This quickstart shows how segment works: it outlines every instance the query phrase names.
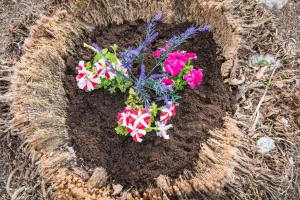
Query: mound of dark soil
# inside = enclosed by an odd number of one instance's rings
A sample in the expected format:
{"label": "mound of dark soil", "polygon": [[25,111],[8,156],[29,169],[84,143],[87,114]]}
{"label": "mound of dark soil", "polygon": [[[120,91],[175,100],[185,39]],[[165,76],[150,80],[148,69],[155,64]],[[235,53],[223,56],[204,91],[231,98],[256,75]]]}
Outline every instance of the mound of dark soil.
{"label": "mound of dark soil", "polygon": [[[220,72],[221,58],[217,58],[218,54],[218,47],[214,41],[212,33],[207,32],[200,34],[180,47],[183,50],[197,52],[198,58],[195,65],[204,69],[204,80],[202,85],[195,90],[186,89],[182,96],[183,97],[177,110],[177,114],[172,121],[174,129],[169,131],[171,139],[166,141],[149,133],[141,144],[135,143],[131,137],[123,137],[115,134],[116,119],[117,113],[123,110],[125,100],[128,94],[117,93],[111,94],[107,91],[99,90],[87,93],[77,88],[75,77],[76,72],[75,68],[77,63],[81,59],[87,59],[91,58],[91,52],[82,48],[82,43],[78,45],[78,50],[73,56],[66,58],[67,69],[64,81],[67,97],[69,101],[68,116],[66,124],[70,127],[69,132],[71,143],[75,148],[78,157],[83,158],[85,165],[91,168],[98,166],[104,167],[108,172],[110,179],[127,187],[142,187],[152,183],[161,174],[176,178],[186,169],[192,171],[195,161],[199,158],[200,144],[207,140],[209,131],[223,126],[222,118],[226,111],[231,111],[230,89],[223,82]],[[103,28],[99,28],[95,35],[88,38],[84,38],[84,42],[96,42],[103,47],[107,47],[114,43],[118,44],[121,49],[133,44],[143,37],[145,27],[145,23],[140,21],[118,25],[113,25]],[[163,24],[159,26],[160,35],[158,41],[151,48],[155,49],[163,44],[165,40],[176,33],[184,31],[190,24],[183,24],[175,25]]]}

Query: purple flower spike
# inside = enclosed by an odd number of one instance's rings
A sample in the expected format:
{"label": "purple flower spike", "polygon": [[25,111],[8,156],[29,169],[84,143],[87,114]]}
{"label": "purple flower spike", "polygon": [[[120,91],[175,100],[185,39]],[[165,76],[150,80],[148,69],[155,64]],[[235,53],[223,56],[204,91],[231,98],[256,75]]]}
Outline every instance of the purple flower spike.
{"label": "purple flower spike", "polygon": [[149,76],[149,78],[156,79],[164,78],[166,75],[162,74],[153,74]]}
{"label": "purple flower spike", "polygon": [[95,43],[93,43],[92,45],[101,55],[102,53],[102,49]]}
{"label": "purple flower spike", "polygon": [[143,64],[142,63],[141,68],[139,79],[141,81],[145,79],[145,65]]}
{"label": "purple flower spike", "polygon": [[163,11],[158,11],[157,15],[153,18],[153,21],[160,21],[163,13],[161,12]]}
{"label": "purple flower spike", "polygon": [[210,24],[208,25],[201,26],[197,29],[201,32],[203,32],[207,31],[212,28],[212,25]]}

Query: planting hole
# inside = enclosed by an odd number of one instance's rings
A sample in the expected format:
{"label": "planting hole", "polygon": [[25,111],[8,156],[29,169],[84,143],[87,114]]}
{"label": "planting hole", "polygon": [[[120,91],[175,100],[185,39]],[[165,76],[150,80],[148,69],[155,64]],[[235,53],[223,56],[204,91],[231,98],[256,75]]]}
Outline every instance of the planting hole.
{"label": "planting hole", "polygon": [[[124,137],[116,134],[114,129],[117,124],[116,115],[125,108],[124,102],[128,96],[128,92],[124,93],[118,92],[111,94],[106,90],[97,90],[90,92],[85,92],[77,87],[75,78],[76,72],[75,68],[81,59],[89,60],[93,53],[83,47],[83,42],[89,43],[96,42],[102,47],[108,47],[115,43],[120,46],[120,50],[133,45],[144,37],[144,31],[146,24],[142,21],[135,22],[127,22],[121,25],[113,25],[97,28],[94,34],[78,42],[76,52],[66,59],[67,70],[64,80],[64,86],[69,103],[67,120],[66,124],[69,128],[69,135],[71,139],[70,145],[74,146],[77,156],[83,160],[81,164],[87,168],[104,167],[107,171],[111,182],[119,183],[126,187],[144,187],[155,182],[155,178],[162,174],[174,178],[178,178],[186,170],[193,172],[194,165],[201,153],[201,144],[206,142],[209,136],[209,130],[223,127],[223,118],[226,112],[232,112],[232,105],[230,88],[224,84],[220,71],[222,61],[221,50],[214,41],[212,32],[203,32],[179,47],[179,49],[198,53],[198,58],[194,63],[197,68],[202,68],[204,72],[204,81],[196,90],[192,90],[187,87],[183,93],[178,107],[176,116],[172,118],[173,129],[168,131],[171,140],[164,140],[158,137],[153,133],[149,133],[144,137],[142,143],[135,143],[130,136]],[[185,23],[176,25],[160,24],[158,28],[160,34],[156,42],[149,49],[156,50],[157,47],[162,47],[164,42],[173,35],[184,31],[192,24]],[[150,68],[154,64],[146,59],[146,66]]]}

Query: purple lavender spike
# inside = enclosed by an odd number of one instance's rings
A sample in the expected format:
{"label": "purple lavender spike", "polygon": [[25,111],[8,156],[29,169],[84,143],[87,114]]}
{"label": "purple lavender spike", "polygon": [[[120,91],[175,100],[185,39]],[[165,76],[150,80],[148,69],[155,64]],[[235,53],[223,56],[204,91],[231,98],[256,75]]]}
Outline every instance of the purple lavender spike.
{"label": "purple lavender spike", "polygon": [[202,32],[203,32],[207,31],[212,28],[212,25],[210,24],[208,25],[201,26],[197,29]]}
{"label": "purple lavender spike", "polygon": [[102,53],[102,49],[95,43],[92,44],[92,45],[96,50],[97,48],[97,50],[101,55]]}
{"label": "purple lavender spike", "polygon": [[145,66],[143,63],[141,66],[140,77],[139,75],[139,80],[144,80],[145,78]]}
{"label": "purple lavender spike", "polygon": [[159,79],[165,77],[165,75],[163,74],[153,74],[148,77],[154,79]]}
{"label": "purple lavender spike", "polygon": [[160,21],[161,18],[163,14],[162,11],[158,11],[157,14],[153,19],[153,21]]}

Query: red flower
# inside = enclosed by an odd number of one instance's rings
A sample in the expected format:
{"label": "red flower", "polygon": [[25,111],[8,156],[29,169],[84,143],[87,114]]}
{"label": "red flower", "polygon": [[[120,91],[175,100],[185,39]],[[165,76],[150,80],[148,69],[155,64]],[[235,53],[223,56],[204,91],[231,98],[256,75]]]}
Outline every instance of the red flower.
{"label": "red flower", "polygon": [[162,82],[166,85],[168,86],[172,86],[172,85],[176,83],[173,81],[173,80],[166,77],[160,81]]}
{"label": "red flower", "polygon": [[144,130],[139,129],[134,127],[130,124],[126,129],[130,134],[135,142],[142,142],[142,136],[146,135],[146,131]]}
{"label": "red flower", "polygon": [[129,123],[135,128],[144,130],[150,126],[150,121],[151,115],[144,109],[136,109],[138,110],[133,110],[130,112],[130,116]]}
{"label": "red flower", "polygon": [[176,115],[176,106],[172,103],[171,102],[169,106],[164,106],[161,108],[161,112],[162,112],[160,115],[160,121],[166,123],[171,117]]}

